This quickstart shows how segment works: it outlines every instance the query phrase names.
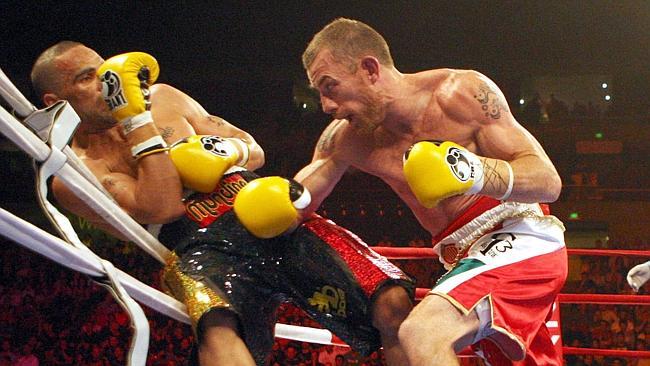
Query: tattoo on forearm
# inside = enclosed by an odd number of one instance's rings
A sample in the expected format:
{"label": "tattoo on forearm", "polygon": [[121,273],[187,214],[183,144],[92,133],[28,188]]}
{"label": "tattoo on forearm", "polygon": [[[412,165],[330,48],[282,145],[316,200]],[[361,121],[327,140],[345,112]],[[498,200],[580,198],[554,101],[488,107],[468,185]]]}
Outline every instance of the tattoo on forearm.
{"label": "tattoo on forearm", "polygon": [[320,139],[318,142],[317,147],[319,151],[323,152],[327,152],[331,150],[332,149],[333,141],[333,130],[335,129],[329,128],[325,133]]}
{"label": "tattoo on forearm", "polygon": [[164,140],[165,139],[170,138],[173,134],[174,133],[174,129],[171,127],[165,127],[163,128],[158,128],[158,129],[160,133]]}
{"label": "tattoo on forearm", "polygon": [[478,93],[474,97],[481,105],[481,107],[484,112],[485,116],[496,120],[501,117],[502,110],[504,113],[508,111],[506,104],[502,101],[497,92],[490,88],[487,83],[483,83],[479,88]]}
{"label": "tattoo on forearm", "polygon": [[508,183],[507,176],[505,180],[497,171],[497,166],[499,162],[498,160],[490,159],[483,159],[484,179],[484,190],[486,187],[488,191],[495,192],[503,192],[507,189]]}
{"label": "tattoo on forearm", "polygon": [[224,124],[223,118],[222,120],[221,118],[214,116],[208,116],[208,118],[210,121],[218,126],[223,126]]}

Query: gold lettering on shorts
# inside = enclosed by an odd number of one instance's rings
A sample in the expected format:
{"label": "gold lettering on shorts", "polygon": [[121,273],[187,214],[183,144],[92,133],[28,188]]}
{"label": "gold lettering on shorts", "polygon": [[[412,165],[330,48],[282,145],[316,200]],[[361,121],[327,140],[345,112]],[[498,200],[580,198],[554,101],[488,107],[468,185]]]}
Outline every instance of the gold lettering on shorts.
{"label": "gold lettering on shorts", "polygon": [[310,305],[317,307],[319,312],[327,313],[331,313],[333,312],[340,316],[346,317],[346,309],[347,305],[345,292],[341,289],[329,285],[325,285],[319,291],[315,291],[312,297],[308,299]]}
{"label": "gold lettering on shorts", "polygon": [[189,218],[197,222],[201,222],[208,218],[216,218],[231,208],[234,203],[234,199],[237,194],[247,183],[242,177],[237,175],[225,178],[220,182],[218,187],[212,192],[187,201],[185,205],[187,214]]}

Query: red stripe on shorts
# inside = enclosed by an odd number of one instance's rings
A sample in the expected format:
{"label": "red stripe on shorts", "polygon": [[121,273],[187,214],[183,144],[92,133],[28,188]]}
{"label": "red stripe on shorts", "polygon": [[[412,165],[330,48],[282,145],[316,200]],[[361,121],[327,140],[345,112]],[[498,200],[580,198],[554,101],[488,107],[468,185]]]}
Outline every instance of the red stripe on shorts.
{"label": "red stripe on shorts", "polygon": [[303,224],[324,241],[330,245],[347,264],[366,295],[370,297],[385,280],[390,279],[407,279],[401,270],[386,259],[370,249],[367,244],[354,234],[324,218],[314,215],[315,216],[307,221]]}

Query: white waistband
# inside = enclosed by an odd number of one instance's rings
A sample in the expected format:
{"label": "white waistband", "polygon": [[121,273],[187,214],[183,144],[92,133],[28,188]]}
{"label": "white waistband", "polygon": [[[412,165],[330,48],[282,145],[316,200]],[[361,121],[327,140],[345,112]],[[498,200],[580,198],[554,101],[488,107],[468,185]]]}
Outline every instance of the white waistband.
{"label": "white waistband", "polygon": [[512,202],[504,202],[484,212],[467,223],[457,230],[442,239],[434,245],[434,250],[440,255],[441,246],[445,244],[454,244],[458,251],[462,252],[478,238],[491,231],[499,224],[507,219],[514,218],[532,218],[537,220],[551,223],[556,225],[564,231],[565,229],[561,221],[554,216],[544,214],[539,204],[535,204]]}

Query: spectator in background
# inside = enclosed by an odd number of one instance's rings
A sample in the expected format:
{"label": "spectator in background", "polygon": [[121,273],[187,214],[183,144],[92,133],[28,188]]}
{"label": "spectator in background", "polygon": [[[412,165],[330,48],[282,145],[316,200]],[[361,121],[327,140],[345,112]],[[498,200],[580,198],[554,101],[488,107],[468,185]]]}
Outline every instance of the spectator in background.
{"label": "spectator in background", "polygon": [[285,355],[283,365],[288,366],[299,366],[303,361],[300,356],[300,354],[298,350],[298,347],[293,343],[289,343],[286,348],[284,353]]}
{"label": "spectator in background", "polygon": [[[639,338],[636,343],[636,348],[634,349],[643,350],[648,350],[648,347],[645,339]],[[650,366],[650,358],[646,358],[642,359],[639,359],[637,365],[635,366]]]}
{"label": "spectator in background", "polygon": [[13,346],[10,339],[3,339],[0,348],[0,362],[5,362],[9,365],[13,365],[13,363],[17,360],[18,356],[17,352],[14,351]]}
{"label": "spectator in background", "polygon": [[335,357],[335,361],[334,366],[343,366],[347,365],[346,361],[344,357],[344,356],[339,354]]}
{"label": "spectator in background", "polygon": [[316,366],[317,364],[318,352],[315,351],[312,346],[310,342],[302,342],[299,348],[300,354],[300,358],[304,361],[306,365],[311,366]]}
{"label": "spectator in background", "polygon": [[549,101],[547,105],[548,116],[550,121],[554,122],[561,121],[569,116],[569,111],[567,105],[562,101],[556,98],[554,94],[551,92]]}
{"label": "spectator in background", "polygon": [[28,341],[22,348],[22,352],[20,356],[16,360],[14,366],[39,366],[39,360],[33,352],[33,345]]}
{"label": "spectator in background", "polygon": [[585,271],[582,271],[584,272],[581,272],[581,278],[577,290],[578,293],[596,293],[596,284],[592,278],[591,277],[589,272]]}
{"label": "spectator in background", "polygon": [[544,104],[539,94],[540,93],[535,93],[534,97],[525,104],[523,111],[523,121],[531,125],[536,125],[542,121],[542,117],[545,113],[544,108]]}
{"label": "spectator in background", "polygon": [[339,347],[335,347],[331,345],[325,345],[319,353],[318,358],[318,362],[326,366],[335,366],[335,359],[337,355],[344,353]]}

